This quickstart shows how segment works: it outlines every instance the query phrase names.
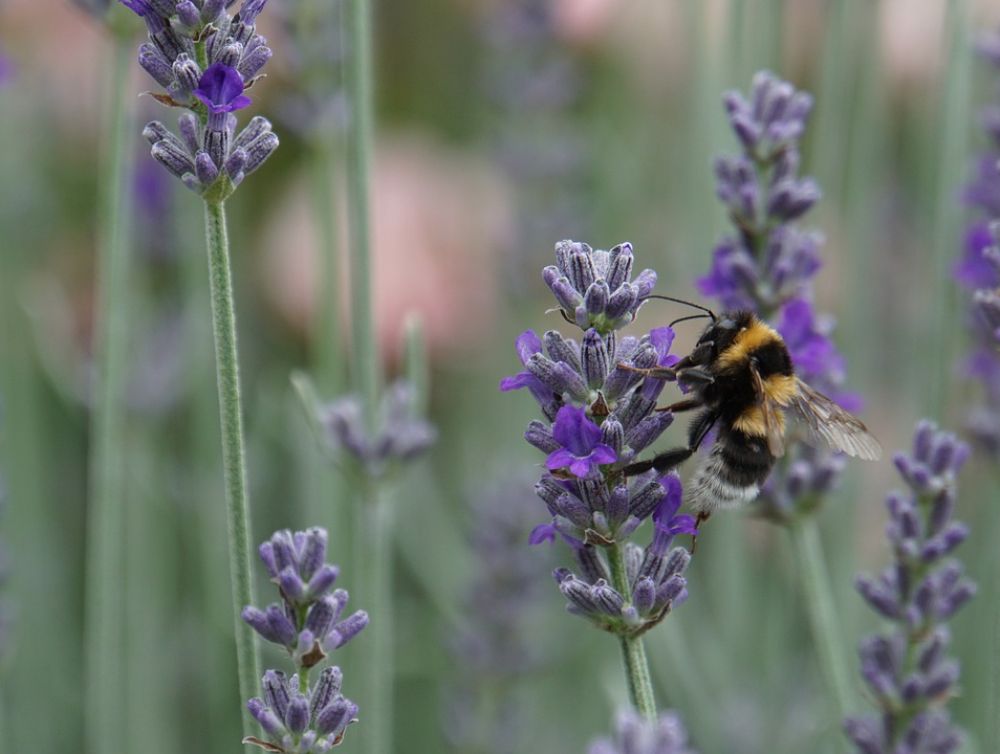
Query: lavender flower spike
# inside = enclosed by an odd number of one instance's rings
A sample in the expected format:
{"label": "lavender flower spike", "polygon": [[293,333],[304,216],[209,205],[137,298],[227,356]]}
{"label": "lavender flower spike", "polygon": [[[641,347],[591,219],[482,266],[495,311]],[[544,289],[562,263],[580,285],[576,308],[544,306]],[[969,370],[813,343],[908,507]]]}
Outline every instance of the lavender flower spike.
{"label": "lavender flower spike", "polygon": [[414,415],[414,396],[412,387],[404,381],[398,381],[385,391],[380,405],[377,429],[370,433],[365,425],[360,399],[353,395],[340,398],[321,409],[319,418],[326,431],[331,446],[339,453],[354,459],[370,476],[379,477],[396,470],[398,466],[421,455],[432,446],[436,439],[436,431],[430,423]]}
{"label": "lavender flower spike", "polygon": [[150,39],[139,47],[138,63],[164,91],[153,95],[161,103],[190,110],[179,118],[180,139],[155,120],[143,132],[152,145],[151,155],[192,190],[214,203],[224,201],[249,174],[255,171],[279,145],[269,122],[258,116],[239,134],[234,112],[252,104],[245,92],[271,54],[263,37],[256,33],[254,22],[264,5],[256,0],[245,0],[236,16],[230,17],[222,0],[120,0],[145,21]]}
{"label": "lavender flower spike", "polygon": [[340,648],[368,624],[367,612],[360,611],[341,619],[349,595],[344,589],[331,590],[339,572],[338,567],[326,563],[327,531],[316,526],[301,532],[279,531],[259,547],[260,557],[281,597],[281,603],[272,603],[264,611],[249,605],[243,610],[242,618],[266,640],[284,646],[294,663],[297,673],[289,679],[280,670],[267,670],[261,681],[262,697],[250,699],[246,706],[262,728],[265,738],[247,737],[243,741],[269,751],[302,754],[324,752],[340,744],[348,725],[357,721],[358,706],[341,695],[342,673],[337,666],[325,667],[313,685],[308,683],[309,672],[327,657],[327,652]]}
{"label": "lavender flower spike", "polygon": [[[524,436],[531,445],[546,454],[546,472],[535,487],[550,520],[533,528],[528,541],[534,545],[560,538],[571,547],[580,575],[561,567],[552,573],[571,613],[620,638],[633,703],[645,717],[654,718],[656,710],[641,637],[687,597],[685,572],[691,556],[684,548],[670,546],[677,533],[696,534],[693,518],[678,513],[683,492],[676,474],[657,479],[652,473],[627,477],[623,471],[635,456],[654,442],[673,420],[671,413],[654,411],[666,380],[644,376],[643,369],[674,364],[678,359],[669,352],[675,335],[668,326],[637,337],[619,334],[651,294],[657,274],[646,269],[633,279],[633,247],[626,241],[605,252],[580,242],[562,241],[555,246],[556,264],[543,268],[542,277],[552,292],[563,319],[583,331],[579,341],[552,330],[540,338],[530,330],[517,338],[516,349],[524,370],[499,382],[503,392],[527,388],[540,408],[542,418],[530,422]],[[645,548],[631,540],[639,528],[652,517],[654,530]]]}
{"label": "lavender flower spike", "polygon": [[[954,276],[961,285],[970,291],[969,311],[967,319],[973,342],[972,348],[963,365],[965,375],[981,384],[981,396],[969,415],[966,424],[978,448],[995,461],[1000,460],[1000,318],[1000,98],[996,98],[982,110],[980,121],[986,134],[988,145],[978,157],[974,173],[966,185],[963,194],[964,201],[975,213],[966,234],[963,254],[954,267]],[[994,30],[981,36],[978,47],[982,56],[994,70],[996,82],[1000,82],[1000,31]]]}
{"label": "lavender flower spike", "polygon": [[612,738],[595,741],[588,750],[588,754],[694,754],[694,750],[689,747],[686,730],[677,714],[672,712],[664,712],[654,721],[644,719],[629,709],[618,714],[616,721],[616,732]]}
{"label": "lavender flower spike", "polygon": [[347,726],[357,721],[358,706],[340,694],[342,676],[338,667],[327,667],[316,682],[301,692],[299,678],[296,674],[289,679],[280,671],[268,670],[262,678],[263,698],[254,698],[248,701],[247,708],[260,724],[267,738],[247,737],[243,742],[255,745],[266,751],[278,751],[290,754],[306,754],[326,752],[342,742]]}
{"label": "lavender flower spike", "polygon": [[264,610],[247,605],[242,612],[242,619],[267,641],[283,646],[301,671],[313,667],[325,658],[327,652],[342,646],[364,628],[368,622],[367,612],[358,611],[345,618],[340,618],[348,602],[348,593],[342,589],[331,591],[339,573],[337,566],[325,563],[327,533],[323,528],[316,527],[302,532],[279,531],[259,547],[260,557],[279,590],[282,602],[269,604]]}
{"label": "lavender flower spike", "polygon": [[894,460],[909,492],[890,494],[886,499],[890,520],[885,532],[894,560],[881,574],[858,576],[857,589],[868,604],[891,624],[886,632],[863,639],[859,651],[862,675],[879,710],[879,716],[846,718],[843,729],[860,754],[895,754],[901,751],[921,751],[949,754],[962,746],[963,736],[952,723],[945,704],[956,693],[960,666],[946,654],[951,635],[947,623],[976,592],[975,584],[963,576],[960,562],[948,556],[967,538],[967,526],[952,519],[956,502],[955,479],[970,450],[950,433],[939,431],[930,421],[917,424],[912,454],[897,453]]}

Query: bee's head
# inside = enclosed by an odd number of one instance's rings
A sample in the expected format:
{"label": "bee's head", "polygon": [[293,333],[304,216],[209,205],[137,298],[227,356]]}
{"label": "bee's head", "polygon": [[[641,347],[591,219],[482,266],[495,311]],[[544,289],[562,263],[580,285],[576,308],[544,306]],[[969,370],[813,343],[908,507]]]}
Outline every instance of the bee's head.
{"label": "bee's head", "polygon": [[753,312],[743,311],[726,312],[705,329],[696,346],[709,342],[713,342],[712,353],[713,358],[724,351],[732,344],[739,332],[750,326],[754,320]]}

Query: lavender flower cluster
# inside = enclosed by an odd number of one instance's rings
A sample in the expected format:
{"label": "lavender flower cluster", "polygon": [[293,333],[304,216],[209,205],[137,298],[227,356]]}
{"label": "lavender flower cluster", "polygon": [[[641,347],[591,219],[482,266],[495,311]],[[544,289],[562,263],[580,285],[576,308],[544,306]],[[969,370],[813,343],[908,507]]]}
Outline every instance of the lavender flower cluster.
{"label": "lavender flower cluster", "polygon": [[586,228],[585,171],[585,136],[572,112],[583,98],[586,81],[581,58],[559,40],[555,4],[548,0],[510,0],[490,5],[481,24],[485,66],[482,84],[493,106],[492,121],[501,125],[494,144],[497,161],[514,190],[517,234],[509,246],[510,278],[523,286],[523,271],[537,264],[537,251],[547,239],[562,237],[571,228]]}
{"label": "lavender flower cluster", "polygon": [[453,750],[511,754],[524,750],[524,708],[516,694],[504,693],[530,673],[542,669],[546,653],[531,627],[545,587],[536,576],[550,559],[545,551],[537,549],[525,556],[524,533],[537,518],[537,505],[533,490],[533,478],[508,474],[500,481],[475,494],[471,504],[470,547],[476,554],[474,572],[461,605],[467,620],[449,647],[458,674],[454,688],[449,691],[444,731]]}
{"label": "lavender flower cluster", "polygon": [[969,455],[969,448],[952,434],[940,431],[930,421],[917,424],[911,456],[898,452],[893,460],[909,492],[891,492],[886,501],[889,514],[886,536],[895,559],[879,576],[859,576],[856,588],[871,608],[894,624],[889,631],[863,639],[859,650],[862,675],[881,713],[877,716],[855,717],[845,720],[845,731],[860,754],[900,754],[904,752],[951,753],[961,746],[962,736],[952,723],[945,705],[956,692],[959,675],[958,663],[946,655],[950,638],[947,622],[976,593],[975,585],[963,575],[960,562],[948,557],[968,536],[967,526],[952,519],[956,502],[955,477]]}
{"label": "lavender flower cluster", "polygon": [[[739,155],[719,157],[715,165],[717,194],[728,210],[734,231],[715,246],[710,272],[696,282],[703,294],[717,299],[725,310],[746,309],[771,322],[786,342],[798,375],[851,411],[859,408],[859,399],[843,390],[846,363],[831,340],[833,320],[817,313],[813,305],[813,281],[822,266],[820,251],[824,238],[818,233],[795,225],[822,196],[816,181],[799,175],[801,159],[799,146],[812,106],[812,97],[766,71],[755,74],[748,98],[737,92],[727,92],[723,101],[733,131],[743,151]],[[782,522],[813,507],[836,484],[844,461],[836,455],[794,442],[763,488],[756,507],[758,513]]]}
{"label": "lavender flower cluster", "polygon": [[327,440],[334,450],[353,459],[368,476],[377,478],[391,472],[401,464],[416,458],[430,448],[437,438],[436,428],[416,413],[414,390],[408,382],[400,380],[390,386],[383,394],[379,408],[376,427],[371,431],[366,425],[361,398],[352,394],[337,399],[320,410],[319,419],[326,432]]}
{"label": "lavender flower cluster", "polygon": [[290,679],[280,670],[266,670],[262,680],[263,698],[250,699],[246,705],[267,736],[266,740],[250,738],[246,741],[267,750],[299,754],[327,751],[340,743],[348,725],[356,721],[358,707],[341,694],[342,674],[337,666],[325,667],[315,684],[309,684],[309,672],[327,657],[327,653],[344,646],[368,624],[368,614],[361,610],[341,619],[349,594],[343,589],[331,590],[339,573],[337,566],[326,563],[327,531],[317,527],[301,532],[279,531],[259,547],[259,554],[281,597],[281,603],[273,603],[263,610],[250,605],[244,608],[241,618],[265,640],[285,648],[298,671]]}
{"label": "lavender flower cluster", "polygon": [[[660,621],[686,595],[684,573],[690,559],[686,549],[670,547],[676,533],[696,533],[693,518],[677,513],[681,500],[681,483],[674,473],[656,480],[651,473],[626,479],[622,470],[635,456],[655,441],[673,420],[670,413],[653,411],[665,381],[645,377],[629,369],[676,364],[677,358],[669,353],[674,334],[670,328],[660,328],[638,338],[618,335],[618,330],[631,322],[653,288],[657,275],[646,269],[632,280],[633,256],[631,244],[623,243],[606,252],[578,242],[564,241],[556,245],[556,265],[544,268],[543,278],[555,295],[563,318],[584,330],[579,343],[552,330],[540,338],[531,330],[518,337],[516,346],[525,370],[500,382],[503,391],[527,388],[538,403],[545,420],[531,421],[524,438],[547,455],[546,472],[535,487],[553,519],[532,531],[531,543],[554,539],[557,533],[574,550],[581,576],[560,568],[553,573],[570,611],[586,618],[598,627],[620,635],[638,635]],[[655,536],[645,550],[627,540],[650,517],[654,522]]]}
{"label": "lavender flower cluster", "polygon": [[256,32],[255,23],[267,0],[244,0],[235,16],[229,16],[227,0],[120,0],[145,21],[149,39],[139,47],[139,64],[165,90],[152,96],[167,106],[188,108],[178,119],[179,137],[157,120],[148,124],[142,133],[152,146],[151,155],[192,190],[214,203],[226,199],[246,176],[258,169],[279,144],[268,120],[258,115],[237,135],[235,111],[252,104],[246,92],[272,54],[265,38]]}
{"label": "lavender flower cluster", "polygon": [[979,446],[995,459],[1000,459],[1000,354],[997,349],[1000,339],[1000,29],[983,36],[978,47],[983,56],[997,71],[998,99],[981,111],[981,122],[988,139],[988,146],[977,160],[975,173],[966,186],[963,195],[965,202],[979,214],[966,233],[963,255],[954,268],[954,274],[959,283],[971,293],[970,329],[973,337],[972,351],[965,361],[965,373],[982,384],[983,398],[968,417],[967,427]]}
{"label": "lavender flower cluster", "polygon": [[692,754],[693,750],[688,745],[687,734],[682,722],[674,713],[668,712],[662,713],[656,721],[646,720],[631,709],[620,713],[617,718],[615,735],[610,739],[601,739],[593,743],[589,749],[589,754]]}

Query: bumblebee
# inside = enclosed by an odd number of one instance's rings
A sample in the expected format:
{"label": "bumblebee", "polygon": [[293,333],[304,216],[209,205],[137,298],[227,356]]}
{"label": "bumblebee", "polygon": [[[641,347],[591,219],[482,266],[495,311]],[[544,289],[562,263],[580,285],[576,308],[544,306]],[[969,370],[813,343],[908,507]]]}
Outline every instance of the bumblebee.
{"label": "bumblebee", "polygon": [[755,499],[777,459],[783,455],[786,416],[789,412],[809,430],[809,437],[854,457],[875,461],[882,454],[880,445],[861,421],[796,376],[789,351],[780,334],[750,311],[727,312],[717,317],[708,309],[712,320],[690,353],[673,366],[633,370],[655,378],[675,378],[690,391],[685,399],[656,410],[678,412],[699,410],[690,426],[687,447],[671,449],[623,469],[628,476],[653,469],[665,473],[693,455],[713,427],[717,427],[716,439],[685,490],[689,505],[703,520],[717,510],[737,507]]}

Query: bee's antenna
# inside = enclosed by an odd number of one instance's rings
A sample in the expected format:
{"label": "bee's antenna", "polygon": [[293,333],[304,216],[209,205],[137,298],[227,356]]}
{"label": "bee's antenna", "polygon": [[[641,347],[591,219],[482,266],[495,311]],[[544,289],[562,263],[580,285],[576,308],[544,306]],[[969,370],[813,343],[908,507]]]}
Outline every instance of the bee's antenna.
{"label": "bee's antenna", "polygon": [[678,318],[669,323],[667,327],[672,327],[676,324],[680,322],[697,319],[708,318],[710,314],[699,314],[697,315],[690,315]]}
{"label": "bee's antenna", "polygon": [[712,310],[708,308],[692,302],[677,298],[663,295],[651,294],[646,296],[643,300],[652,299],[657,299],[669,301],[682,304],[702,311],[715,322],[716,320],[716,316]]}

